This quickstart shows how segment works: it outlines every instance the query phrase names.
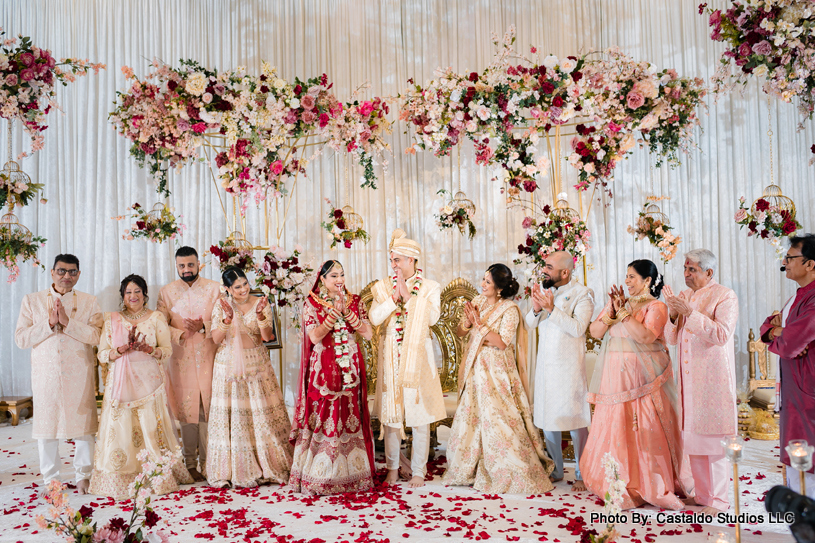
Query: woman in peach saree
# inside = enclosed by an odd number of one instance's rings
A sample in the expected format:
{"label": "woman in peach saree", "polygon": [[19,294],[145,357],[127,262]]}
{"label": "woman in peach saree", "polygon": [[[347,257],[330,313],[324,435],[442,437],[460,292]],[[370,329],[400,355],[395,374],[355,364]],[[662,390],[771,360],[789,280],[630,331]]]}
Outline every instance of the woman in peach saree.
{"label": "woman in peach saree", "polygon": [[596,406],[588,439],[580,460],[586,485],[590,491],[603,499],[609,483],[601,466],[604,453],[610,453],[620,464],[620,477],[626,484],[622,508],[629,509],[648,503],[665,509],[678,510],[685,506],[677,494],[687,494],[679,478],[682,458],[676,387],[670,358],[666,349],[662,332],[669,315],[667,305],[657,300],[664,285],[655,265],[649,260],[637,260],[629,264],[625,281],[630,297],[626,299],[622,287],[612,286],[609,303],[589,329],[595,338],[605,337],[589,389],[588,401]]}

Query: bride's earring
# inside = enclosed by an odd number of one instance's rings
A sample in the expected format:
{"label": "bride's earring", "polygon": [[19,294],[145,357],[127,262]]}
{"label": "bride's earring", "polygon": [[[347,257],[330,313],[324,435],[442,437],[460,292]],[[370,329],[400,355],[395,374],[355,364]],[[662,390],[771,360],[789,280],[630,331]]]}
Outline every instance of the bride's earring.
{"label": "bride's earring", "polygon": [[320,296],[325,299],[328,298],[328,291],[325,285],[321,280],[319,289],[320,293]]}

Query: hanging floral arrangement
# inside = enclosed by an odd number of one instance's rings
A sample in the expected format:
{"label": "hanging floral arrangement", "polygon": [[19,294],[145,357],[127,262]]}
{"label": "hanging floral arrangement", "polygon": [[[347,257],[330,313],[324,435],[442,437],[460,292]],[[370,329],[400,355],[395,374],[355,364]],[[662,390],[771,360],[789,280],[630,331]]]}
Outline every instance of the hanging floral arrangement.
{"label": "hanging floral arrangement", "polygon": [[673,228],[668,223],[663,214],[656,208],[656,213],[652,210],[653,204],[648,202],[654,202],[659,198],[649,197],[638,214],[638,219],[635,226],[628,225],[627,231],[639,240],[647,239],[651,245],[655,247],[659,250],[661,259],[666,263],[673,259],[676,255],[678,246],[681,241],[681,237],[675,236],[670,233]]}
{"label": "hanging floral arrangement", "polygon": [[734,217],[735,222],[740,225],[740,229],[747,227],[747,237],[757,236],[770,242],[779,257],[783,256],[785,249],[782,244],[783,239],[792,236],[802,227],[790,211],[771,204],[767,199],[760,198],[753,203],[754,211],[748,208],[744,197],[739,198],[739,207]]}
{"label": "hanging floral arrangement", "polygon": [[175,218],[174,209],[164,204],[155,204],[153,209],[149,211],[138,203],[134,203],[130,208],[133,213],[112,218],[116,220],[122,220],[129,216],[136,221],[131,227],[125,230],[122,239],[130,240],[139,239],[146,239],[154,243],[162,243],[169,240],[174,240],[186,229],[185,225],[180,223],[181,215]]}
{"label": "hanging floral arrangement", "polygon": [[[476,233],[476,228],[472,220],[475,212],[475,208],[469,200],[454,198],[440,208],[438,215],[434,215],[437,220],[437,226],[442,230],[457,227],[460,233],[464,234],[466,229],[469,239],[473,239]],[[436,192],[441,196],[450,194],[447,190],[443,189]]]}
{"label": "hanging floral arrangement", "polygon": [[[63,86],[75,81],[76,77],[85,76],[91,68],[96,75],[106,65],[91,63],[87,60],[72,59],[68,58],[57,61],[49,49],[42,49],[34,45],[29,37],[20,36],[16,38],[2,38],[0,50],[0,117],[13,121],[17,120],[21,122],[30,139],[32,153],[44,148],[44,132],[47,128],[46,117],[51,110],[59,107],[56,101],[55,85],[59,81]],[[17,159],[29,156],[28,152],[22,152]],[[0,38],[6,35],[0,27]]]}
{"label": "hanging floral arrangement", "polygon": [[552,253],[558,251],[566,251],[570,253],[576,262],[586,254],[590,248],[589,240],[591,235],[585,222],[576,217],[561,213],[557,209],[553,210],[548,205],[543,207],[544,216],[540,220],[530,217],[526,217],[522,224],[527,236],[525,243],[518,245],[518,251],[521,257],[515,260],[514,264],[521,264],[526,263],[534,266],[534,275],[538,274],[543,267],[546,258]]}
{"label": "hanging floral arrangement", "polygon": [[298,330],[301,328],[300,314],[303,302],[308,293],[308,279],[315,272],[310,263],[301,262],[302,247],[296,245],[293,252],[289,252],[280,247],[273,246],[263,256],[255,268],[256,277],[255,283],[267,296],[271,297],[278,307],[290,309],[290,322],[292,327]]}
{"label": "hanging floral arrangement", "polygon": [[4,222],[9,215],[5,215],[0,223],[0,258],[9,275],[7,282],[12,283],[16,281],[20,273],[20,265],[26,262],[30,262],[35,267],[45,268],[41,263],[38,257],[38,249],[45,245],[46,239],[41,237],[32,237],[30,232],[24,227],[16,223]]}
{"label": "hanging floral arrangement", "polygon": [[326,198],[329,209],[326,215],[327,219],[321,223],[322,228],[331,235],[332,239],[330,247],[332,249],[340,243],[346,248],[351,248],[354,241],[360,241],[366,244],[370,239],[369,235],[363,228],[358,227],[357,220],[352,220],[352,216],[356,215],[351,209],[347,214],[345,210],[335,208],[330,200]]}
{"label": "hanging floral arrangement", "polygon": [[253,255],[254,249],[248,245],[244,246],[236,243],[228,238],[226,241],[218,241],[217,245],[211,245],[206,254],[211,254],[217,261],[217,265],[222,274],[228,267],[235,267],[240,269],[245,273],[254,271],[255,263]]}

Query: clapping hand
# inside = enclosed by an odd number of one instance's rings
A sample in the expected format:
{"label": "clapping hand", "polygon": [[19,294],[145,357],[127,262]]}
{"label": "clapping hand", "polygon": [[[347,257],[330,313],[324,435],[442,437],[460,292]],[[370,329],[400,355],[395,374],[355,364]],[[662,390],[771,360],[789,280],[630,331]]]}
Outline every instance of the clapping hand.
{"label": "clapping hand", "polygon": [[219,302],[224,313],[223,324],[230,325],[234,316],[233,310],[231,306],[226,299],[220,298]]}
{"label": "clapping hand", "polygon": [[[134,340],[131,346],[131,350],[145,352],[151,355],[154,349],[149,345],[145,341],[145,336],[141,333],[137,332],[134,336]],[[135,326],[133,329],[135,330]]]}
{"label": "clapping hand", "polygon": [[256,315],[258,321],[265,321],[266,317],[264,313],[265,308],[268,306],[268,300],[264,295],[259,301],[256,305],[255,309]]}
{"label": "clapping hand", "polygon": [[[612,310],[614,315],[624,307],[627,300],[622,287],[616,285],[612,285],[610,290],[608,294],[610,299],[611,305]],[[613,318],[613,314],[611,317]]]}
{"label": "clapping hand", "polygon": [[469,301],[464,304],[464,314],[469,326],[481,327],[480,315],[478,307],[474,305]]}
{"label": "clapping hand", "polygon": [[183,322],[185,330],[191,334],[196,333],[203,327],[203,319],[201,318],[195,319],[183,318]]}
{"label": "clapping hand", "polygon": [[554,294],[548,289],[541,289],[539,284],[535,283],[532,288],[533,309],[538,314],[541,310],[545,310],[550,313],[554,310]]}
{"label": "clapping hand", "polygon": [[688,316],[692,311],[691,306],[682,298],[675,295],[670,287],[666,285],[663,290],[665,297],[666,304],[668,305],[670,312],[670,318],[675,318],[679,315]]}

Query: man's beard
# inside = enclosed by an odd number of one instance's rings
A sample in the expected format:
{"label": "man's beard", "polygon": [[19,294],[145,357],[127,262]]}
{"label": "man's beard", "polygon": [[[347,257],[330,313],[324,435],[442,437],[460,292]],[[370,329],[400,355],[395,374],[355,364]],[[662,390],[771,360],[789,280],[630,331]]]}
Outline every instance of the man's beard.
{"label": "man's beard", "polygon": [[541,284],[542,287],[546,289],[550,288],[554,286],[555,286],[555,281],[550,278],[546,276],[544,276],[544,278]]}
{"label": "man's beard", "polygon": [[183,275],[182,274],[181,278],[184,282],[188,283],[192,283],[193,282],[197,279],[198,275],[198,273],[189,276]]}

